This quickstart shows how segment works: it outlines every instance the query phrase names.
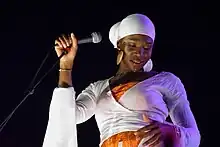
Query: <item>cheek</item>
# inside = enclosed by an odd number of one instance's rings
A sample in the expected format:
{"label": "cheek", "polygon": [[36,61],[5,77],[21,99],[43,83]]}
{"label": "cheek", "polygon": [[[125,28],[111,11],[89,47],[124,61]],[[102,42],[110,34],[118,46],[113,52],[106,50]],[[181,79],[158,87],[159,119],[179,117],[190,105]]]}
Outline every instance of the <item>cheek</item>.
{"label": "cheek", "polygon": [[144,56],[146,58],[151,58],[152,51],[147,51]]}
{"label": "cheek", "polygon": [[131,56],[127,54],[124,54],[122,61],[127,65],[130,66],[133,64],[129,61],[131,60]]}
{"label": "cheek", "polygon": [[124,59],[126,60],[130,60],[132,56],[132,52],[130,52],[125,49],[124,52]]}
{"label": "cheek", "polygon": [[131,60],[129,55],[124,54],[124,58],[123,59],[126,64],[129,64],[130,59]]}

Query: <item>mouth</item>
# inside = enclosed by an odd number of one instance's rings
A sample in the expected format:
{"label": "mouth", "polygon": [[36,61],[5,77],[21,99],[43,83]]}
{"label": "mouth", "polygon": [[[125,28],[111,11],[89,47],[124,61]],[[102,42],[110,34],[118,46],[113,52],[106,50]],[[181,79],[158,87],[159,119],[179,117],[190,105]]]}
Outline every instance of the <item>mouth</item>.
{"label": "mouth", "polygon": [[143,61],[131,60],[131,62],[134,67],[135,68],[139,68],[143,66],[144,62]]}
{"label": "mouth", "polygon": [[132,60],[131,61],[131,62],[137,65],[140,65],[144,63],[144,61]]}

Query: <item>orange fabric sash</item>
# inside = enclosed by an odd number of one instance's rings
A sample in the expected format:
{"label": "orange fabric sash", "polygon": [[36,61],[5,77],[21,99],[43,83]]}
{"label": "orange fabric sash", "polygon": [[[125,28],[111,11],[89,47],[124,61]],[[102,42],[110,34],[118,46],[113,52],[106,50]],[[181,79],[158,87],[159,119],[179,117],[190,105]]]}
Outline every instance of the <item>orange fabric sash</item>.
{"label": "orange fabric sash", "polygon": [[[106,140],[105,140],[101,146],[102,147],[118,147],[119,143],[122,142],[122,147],[138,147],[138,146],[140,142],[143,137],[139,138],[138,138],[134,135],[135,131],[125,131],[127,132],[122,132],[114,135],[110,137]],[[113,88],[112,91],[113,96],[117,102],[123,94],[129,89],[138,83],[139,82],[128,82],[130,83],[122,84]],[[150,121],[146,115],[143,115],[143,120],[146,122],[150,122]]]}
{"label": "orange fabric sash", "polygon": [[122,147],[138,147],[139,144],[142,138],[137,138],[134,134],[135,131],[125,131],[127,132],[122,132],[112,136],[103,142],[102,146],[100,147],[118,147],[119,143],[122,142]]}
{"label": "orange fabric sash", "polygon": [[[104,142],[101,147],[118,147],[119,142],[122,142],[123,146],[124,147],[134,147],[138,146],[139,143],[141,139],[137,139],[133,131],[126,131],[128,132],[124,132],[116,134],[112,136],[105,141]],[[125,92],[132,87],[138,83],[136,82],[128,82],[130,83],[122,84],[113,88],[112,91],[113,96],[117,102]]]}
{"label": "orange fabric sash", "polygon": [[113,96],[117,102],[123,94],[129,89],[138,83],[139,82],[128,82],[130,83],[122,84],[113,88],[112,91]]}

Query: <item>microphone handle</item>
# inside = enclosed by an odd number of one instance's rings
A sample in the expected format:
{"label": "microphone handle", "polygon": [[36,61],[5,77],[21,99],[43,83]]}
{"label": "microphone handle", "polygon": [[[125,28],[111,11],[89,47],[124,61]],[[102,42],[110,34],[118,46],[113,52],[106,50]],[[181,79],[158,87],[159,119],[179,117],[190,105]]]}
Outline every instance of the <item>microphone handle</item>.
{"label": "microphone handle", "polygon": [[89,38],[78,40],[78,44],[91,43],[93,42],[93,38],[89,37],[91,38]]}

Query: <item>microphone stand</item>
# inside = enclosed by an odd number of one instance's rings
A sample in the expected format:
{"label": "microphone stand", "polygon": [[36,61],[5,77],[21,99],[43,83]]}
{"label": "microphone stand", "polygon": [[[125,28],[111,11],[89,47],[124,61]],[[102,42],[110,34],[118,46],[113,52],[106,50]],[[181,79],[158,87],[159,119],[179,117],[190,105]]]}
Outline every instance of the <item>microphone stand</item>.
{"label": "microphone stand", "polygon": [[53,69],[64,55],[68,53],[66,50],[64,50],[61,55],[60,55],[56,61],[52,66],[40,79],[36,84],[32,87],[33,84],[35,79],[36,79],[37,75],[39,72],[41,68],[45,62],[48,57],[49,53],[47,55],[44,59],[41,65],[38,69],[38,70],[35,75],[30,85],[28,86],[33,88],[30,88],[30,90],[26,90],[25,93],[27,93],[25,97],[22,100],[13,110],[3,122],[1,123],[0,128],[0,134],[4,128],[5,127],[7,123],[15,112],[19,107],[28,97],[29,96],[34,94],[35,90],[44,79]]}

